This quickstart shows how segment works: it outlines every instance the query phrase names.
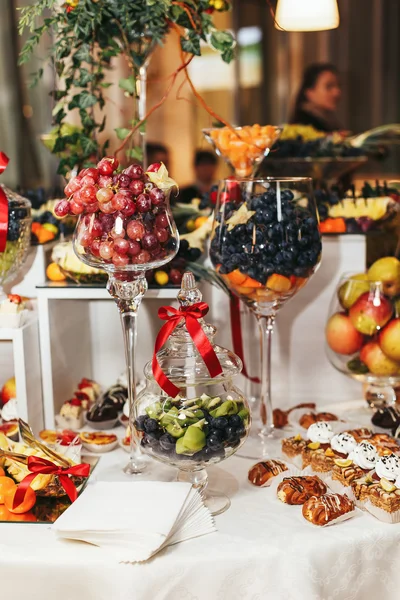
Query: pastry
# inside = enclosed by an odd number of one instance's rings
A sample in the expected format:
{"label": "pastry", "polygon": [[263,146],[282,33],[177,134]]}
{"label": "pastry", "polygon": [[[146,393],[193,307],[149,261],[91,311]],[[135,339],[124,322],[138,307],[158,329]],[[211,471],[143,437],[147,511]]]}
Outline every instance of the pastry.
{"label": "pastry", "polygon": [[393,437],[386,433],[375,433],[369,440],[376,448],[379,454],[382,456],[388,455],[394,453],[400,453],[400,447],[396,441]]}
{"label": "pastry", "polygon": [[105,393],[101,401],[102,405],[107,405],[115,407],[118,411],[122,411],[128,397],[128,391],[126,387],[119,384],[116,384],[108,389]]}
{"label": "pastry", "polygon": [[74,398],[66,402],[61,407],[59,415],[56,416],[56,421],[59,427],[69,428],[74,429],[79,429],[83,426],[84,422],[84,413],[81,401],[76,398]]}
{"label": "pastry", "polygon": [[315,403],[303,403],[290,408],[285,411],[277,408],[273,410],[273,420],[275,428],[282,428],[288,424],[289,420],[289,416],[292,411],[297,409],[304,408],[315,409],[316,406]]}
{"label": "pastry", "polygon": [[302,511],[304,518],[313,524],[320,526],[326,525],[336,519],[346,514],[351,513],[354,509],[354,504],[346,495],[334,494],[326,494],[319,497],[314,496],[307,500],[303,506]]}
{"label": "pastry", "polygon": [[116,406],[112,406],[107,404],[103,404],[99,405],[94,405],[90,411],[87,414],[86,418],[88,422],[100,423],[106,421],[112,421],[118,419],[118,410]]}
{"label": "pastry", "polygon": [[277,491],[278,498],[283,502],[292,505],[300,505],[313,496],[320,496],[326,493],[327,489],[326,485],[317,477],[307,476],[298,476],[285,478],[278,486]]}
{"label": "pastry", "polygon": [[385,429],[389,429],[391,430],[397,427],[400,423],[400,415],[394,406],[389,406],[377,410],[374,414],[371,419],[372,423],[376,426]]}
{"label": "pastry", "polygon": [[5,436],[14,441],[18,441],[19,439],[19,427],[18,422],[14,421],[10,421],[4,423],[0,425],[0,432],[4,434]]}
{"label": "pastry", "polygon": [[375,446],[368,441],[364,440],[359,443],[350,454],[348,458],[350,460],[364,471],[368,472],[374,468],[379,459],[379,455]]}
{"label": "pastry", "polygon": [[[325,452],[330,446],[330,441],[334,434],[331,425],[327,422],[322,421],[314,423],[308,428],[307,435],[308,443],[305,447],[302,453],[303,469],[310,465],[314,453],[324,456]],[[318,465],[318,458],[314,464]],[[322,471],[320,470],[317,465],[317,470]]]}
{"label": "pastry", "polygon": [[248,480],[254,485],[261,487],[265,487],[270,485],[272,478],[287,470],[287,466],[282,462],[278,460],[268,460],[255,464],[249,471],[248,476]]}
{"label": "pastry", "polygon": [[350,434],[356,439],[357,443],[365,439],[369,439],[373,434],[373,433],[370,429],[363,427],[360,428],[351,430],[348,430],[345,432]]}
{"label": "pastry", "polygon": [[299,419],[299,423],[303,428],[308,429],[313,423],[322,422],[337,421],[338,417],[332,413],[324,412],[319,413],[306,413]]}
{"label": "pastry", "polygon": [[307,444],[307,441],[303,439],[299,434],[295,436],[290,438],[286,438],[282,440],[282,453],[290,460],[302,455],[302,453],[305,448]]}
{"label": "pastry", "polygon": [[349,454],[357,445],[357,443],[354,437],[347,433],[340,433],[333,436],[330,443],[330,446],[323,451],[315,451],[310,453],[310,462],[312,469],[316,472],[331,472],[335,467],[335,461],[338,459],[346,459]]}

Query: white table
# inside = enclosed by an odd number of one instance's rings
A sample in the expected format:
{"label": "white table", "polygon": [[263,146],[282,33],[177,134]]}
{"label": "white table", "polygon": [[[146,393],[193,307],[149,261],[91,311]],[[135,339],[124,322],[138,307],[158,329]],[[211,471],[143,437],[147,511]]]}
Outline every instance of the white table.
{"label": "white table", "polygon": [[[228,494],[232,501],[231,509],[215,519],[219,532],[166,549],[146,564],[126,565],[116,564],[103,550],[75,542],[57,541],[48,525],[0,524],[0,585],[3,598],[14,600],[179,600],[374,600],[381,597],[387,600],[397,600],[400,587],[400,526],[381,523],[370,516],[361,514],[349,521],[323,529],[311,525],[302,519],[299,508],[286,506],[274,499],[269,489],[254,488],[246,481],[247,471],[251,463],[241,458],[233,457],[210,471],[211,483]],[[96,477],[100,479],[122,479],[121,467],[128,456],[119,450],[102,457]],[[162,511],[162,497],[159,502]]]}

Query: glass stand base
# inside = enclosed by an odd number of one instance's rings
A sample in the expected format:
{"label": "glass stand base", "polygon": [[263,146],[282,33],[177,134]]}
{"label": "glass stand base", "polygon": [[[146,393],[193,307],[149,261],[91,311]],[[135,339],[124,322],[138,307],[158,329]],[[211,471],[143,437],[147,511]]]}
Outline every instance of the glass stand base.
{"label": "glass stand base", "polygon": [[248,459],[260,460],[279,457],[281,453],[281,440],[289,435],[288,433],[278,429],[273,429],[269,435],[261,434],[259,429],[252,428],[246,441],[242,447],[236,452],[235,456]]}
{"label": "glass stand base", "polygon": [[227,510],[231,505],[230,499],[226,495],[216,491],[207,489],[202,495],[204,502],[205,506],[209,509],[210,513],[214,516],[221,514]]}

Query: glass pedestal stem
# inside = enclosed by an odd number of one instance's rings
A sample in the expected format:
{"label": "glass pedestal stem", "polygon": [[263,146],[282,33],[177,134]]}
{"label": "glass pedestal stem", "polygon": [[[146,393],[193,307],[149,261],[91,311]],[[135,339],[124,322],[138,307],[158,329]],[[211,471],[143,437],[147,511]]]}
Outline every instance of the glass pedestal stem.
{"label": "glass pedestal stem", "polygon": [[178,472],[177,481],[191,483],[194,488],[198,490],[203,499],[204,503],[213,516],[223,513],[229,508],[231,503],[229,498],[224,494],[220,492],[208,489],[208,477],[207,472],[204,468],[200,470],[193,471],[179,470]]}
{"label": "glass pedestal stem", "polygon": [[137,314],[143,297],[147,289],[147,281],[143,273],[128,281],[122,281],[116,278],[114,274],[109,275],[107,287],[108,291],[115,301],[119,309],[123,333],[127,373],[129,412],[130,446],[130,459],[123,471],[128,474],[137,474],[143,472],[146,467],[147,462],[140,450],[140,440],[137,435],[134,425],[135,417],[136,390],[135,377],[136,340],[137,336]]}
{"label": "glass pedestal stem", "polygon": [[267,316],[257,316],[260,334],[261,370],[261,385],[260,412],[262,427],[260,434],[262,436],[272,436],[274,432],[273,413],[271,394],[271,352],[272,336],[275,319],[274,315]]}

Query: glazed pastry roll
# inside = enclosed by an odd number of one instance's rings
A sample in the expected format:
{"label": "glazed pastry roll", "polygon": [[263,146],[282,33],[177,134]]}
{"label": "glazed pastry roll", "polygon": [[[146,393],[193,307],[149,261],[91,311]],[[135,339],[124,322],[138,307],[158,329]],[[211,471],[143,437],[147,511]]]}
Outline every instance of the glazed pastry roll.
{"label": "glazed pastry roll", "polygon": [[272,478],[287,470],[287,466],[282,462],[278,460],[267,460],[256,464],[249,470],[248,477],[249,481],[254,485],[261,487],[270,485]]}
{"label": "glazed pastry roll", "polygon": [[278,498],[283,502],[292,505],[301,505],[314,495],[318,497],[326,493],[327,489],[326,485],[318,477],[312,476],[295,476],[286,478],[278,485],[277,492]]}
{"label": "glazed pastry roll", "polygon": [[315,525],[321,526],[325,525],[338,518],[354,510],[354,504],[346,495],[334,494],[326,494],[319,497],[314,496],[307,500],[303,506],[302,512],[305,519]]}

